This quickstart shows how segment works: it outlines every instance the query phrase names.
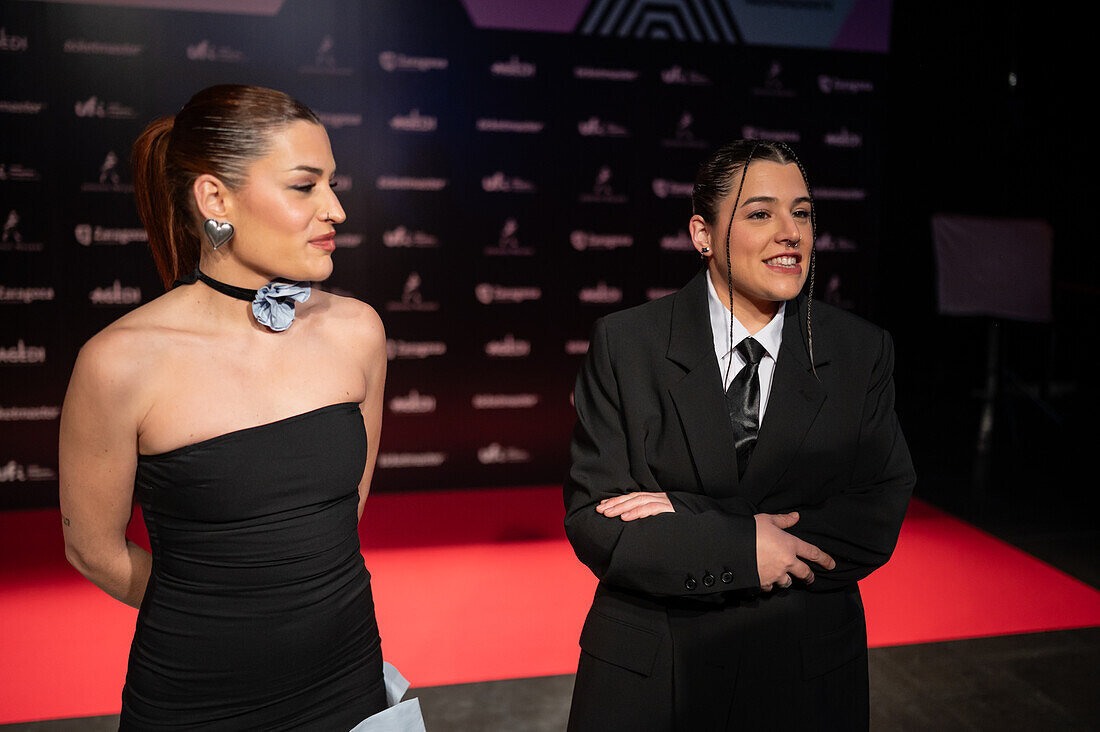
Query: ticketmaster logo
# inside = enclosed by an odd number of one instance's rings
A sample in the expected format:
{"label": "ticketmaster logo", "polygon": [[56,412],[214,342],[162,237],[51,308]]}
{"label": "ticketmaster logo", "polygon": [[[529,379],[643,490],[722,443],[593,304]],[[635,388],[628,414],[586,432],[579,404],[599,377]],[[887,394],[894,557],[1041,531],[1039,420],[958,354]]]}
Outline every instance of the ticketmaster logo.
{"label": "ticketmaster logo", "polygon": [[388,360],[401,359],[422,359],[434,356],[443,356],[447,350],[446,343],[439,341],[408,341],[389,339],[386,342],[387,356]]}
{"label": "ticketmaster logo", "polygon": [[444,178],[430,178],[403,176],[381,176],[376,179],[376,186],[382,190],[438,191],[446,187],[448,181]]}
{"label": "ticketmaster logo", "polygon": [[544,122],[536,120],[515,120],[488,118],[479,118],[474,125],[479,132],[498,132],[528,134],[538,134],[546,127]]}
{"label": "ticketmaster logo", "polygon": [[481,393],[473,395],[472,404],[474,409],[507,409],[530,408],[536,406],[539,401],[539,395],[532,393],[506,394],[496,394]]}
{"label": "ticketmaster logo", "polygon": [[383,469],[433,467],[441,465],[447,460],[447,454],[443,452],[403,452],[399,453],[379,453],[377,460],[377,466]]}
{"label": "ticketmaster logo", "polygon": [[6,407],[0,406],[0,421],[50,421],[58,419],[61,411],[60,406],[47,406],[12,407]]}
{"label": "ticketmaster logo", "polygon": [[91,41],[82,39],[68,39],[64,42],[63,49],[65,53],[119,56],[136,56],[143,52],[143,46],[131,43],[117,42]]}
{"label": "ticketmaster logo", "polygon": [[46,348],[43,346],[27,346],[21,338],[15,345],[7,348],[0,347],[0,364],[32,364],[45,363],[46,359]]}
{"label": "ticketmaster logo", "polygon": [[55,290],[51,287],[9,287],[0,285],[0,303],[19,303],[26,304],[37,301],[53,301],[55,298]]}
{"label": "ticketmaster logo", "polygon": [[632,82],[638,79],[639,71],[628,69],[614,69],[578,66],[573,68],[574,77],[579,79],[622,82]]}
{"label": "ticketmaster logo", "polygon": [[0,112],[12,114],[25,114],[32,115],[39,114],[46,106],[45,102],[25,101],[0,100]]}

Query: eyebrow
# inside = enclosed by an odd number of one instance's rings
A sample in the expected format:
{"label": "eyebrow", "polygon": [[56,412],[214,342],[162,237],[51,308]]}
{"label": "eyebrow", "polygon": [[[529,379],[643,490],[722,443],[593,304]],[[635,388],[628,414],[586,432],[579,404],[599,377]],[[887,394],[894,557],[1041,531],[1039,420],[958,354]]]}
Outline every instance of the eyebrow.
{"label": "eyebrow", "polygon": [[289,172],[300,171],[304,171],[318,176],[322,176],[324,172],[322,169],[311,166],[305,165],[299,165],[289,170]]}
{"label": "eyebrow", "polygon": [[[778,198],[767,196],[756,196],[742,201],[739,207],[743,207],[748,204],[760,202],[769,203],[773,204],[778,203]],[[801,197],[794,199],[793,204],[797,205],[801,203],[812,203],[812,200],[808,197]]]}

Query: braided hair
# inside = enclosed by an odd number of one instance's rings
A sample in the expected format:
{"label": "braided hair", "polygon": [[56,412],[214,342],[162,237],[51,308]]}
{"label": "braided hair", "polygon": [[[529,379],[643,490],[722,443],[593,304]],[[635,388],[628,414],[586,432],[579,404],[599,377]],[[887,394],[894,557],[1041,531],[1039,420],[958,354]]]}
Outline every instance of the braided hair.
{"label": "braided hair", "polygon": [[[692,199],[693,213],[702,217],[707,224],[713,227],[717,224],[718,206],[731,191],[734,175],[742,171],[725,237],[726,269],[729,299],[732,308],[733,289],[730,242],[733,221],[738,207],[749,165],[754,159],[784,164],[794,163],[798,166],[810,200],[811,240],[809,286],[806,317],[807,336],[811,367],[817,378],[813,354],[811,315],[815,273],[816,209],[810,184],[804,166],[787,143],[758,140],[739,140],[719,146],[700,166],[693,188]],[[729,348],[733,349],[733,320],[731,312],[729,340]],[[728,379],[732,358],[727,363],[727,368],[723,383]]]}

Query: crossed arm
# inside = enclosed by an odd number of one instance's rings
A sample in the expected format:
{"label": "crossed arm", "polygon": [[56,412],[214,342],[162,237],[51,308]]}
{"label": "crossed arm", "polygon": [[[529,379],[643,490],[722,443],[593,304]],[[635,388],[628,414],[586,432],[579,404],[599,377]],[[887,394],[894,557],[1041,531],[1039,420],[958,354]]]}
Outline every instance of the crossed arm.
{"label": "crossed arm", "polygon": [[[892,552],[914,481],[911,463],[893,411],[892,346],[886,333],[871,376],[864,406],[857,463],[847,488],[823,503],[780,514],[760,513],[743,498],[715,499],[700,494],[662,491],[658,485],[641,485],[631,477],[616,376],[610,359],[606,323],[599,323],[577,383],[578,420],[572,447],[573,467],[566,485],[567,531],[579,557],[604,581],[660,595],[695,595],[739,589],[788,587],[796,580],[815,590],[831,589],[857,581],[885,562]],[[689,566],[700,572],[736,566],[734,582],[687,590],[683,577]],[[663,576],[677,568],[677,582]]]}

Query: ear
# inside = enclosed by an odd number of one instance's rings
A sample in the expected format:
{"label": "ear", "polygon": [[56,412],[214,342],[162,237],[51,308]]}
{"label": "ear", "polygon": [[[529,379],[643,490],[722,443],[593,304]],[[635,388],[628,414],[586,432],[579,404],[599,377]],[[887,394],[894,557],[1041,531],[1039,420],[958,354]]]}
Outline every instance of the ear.
{"label": "ear", "polygon": [[231,206],[231,193],[227,186],[218,178],[209,174],[202,174],[196,178],[192,190],[198,212],[201,219],[211,218],[222,221],[227,221]]}
{"label": "ear", "polygon": [[[692,216],[689,222],[689,231],[693,245],[700,254],[705,257],[709,256],[713,251],[709,227],[705,221],[701,216],[696,214]],[[705,254],[702,250],[704,247],[709,248],[710,252]]]}

